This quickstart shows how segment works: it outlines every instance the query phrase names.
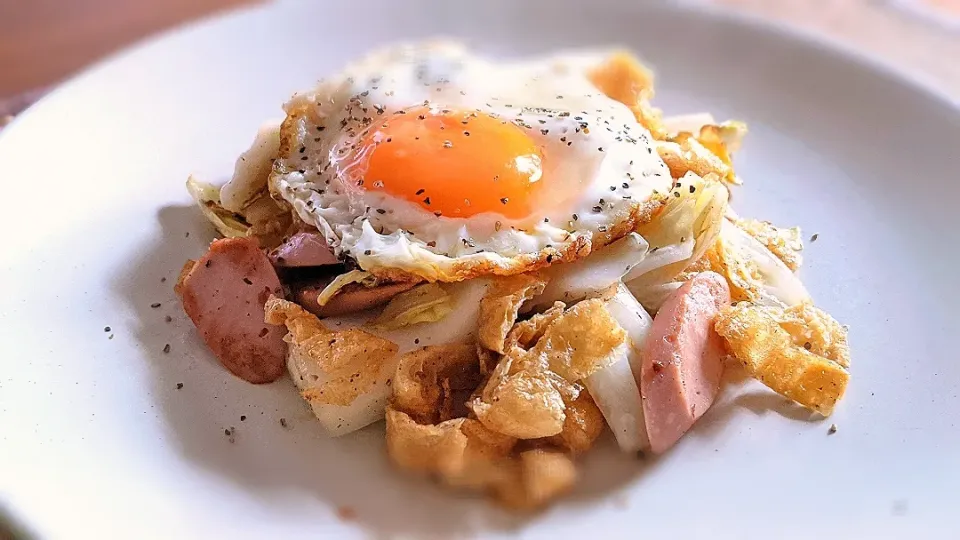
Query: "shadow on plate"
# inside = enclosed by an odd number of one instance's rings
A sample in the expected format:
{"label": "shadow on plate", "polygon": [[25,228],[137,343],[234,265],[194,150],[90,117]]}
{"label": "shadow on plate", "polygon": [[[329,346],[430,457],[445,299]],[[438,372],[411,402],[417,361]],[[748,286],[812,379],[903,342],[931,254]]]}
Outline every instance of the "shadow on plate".
{"label": "shadow on plate", "polygon": [[0,540],[32,540],[38,537],[34,534],[29,532],[25,526],[11,515],[1,503],[0,506]]}
{"label": "shadow on plate", "polygon": [[[386,458],[382,423],[338,439],[326,438],[290,380],[285,378],[269,385],[251,385],[229,374],[208,352],[171,291],[182,264],[187,258],[200,256],[213,238],[213,232],[193,206],[163,207],[158,216],[162,232],[155,245],[147,247],[117,282],[121,293],[138,317],[136,334],[152,371],[152,387],[147,389],[156,403],[171,436],[161,442],[174,445],[184,458],[234,483],[260,505],[304,507],[301,503],[284,505],[284,500],[311,498],[319,502],[320,509],[375,536],[405,535],[446,537],[476,534],[493,529],[510,532],[537,517],[511,514],[479,497],[453,493],[425,479],[413,478],[393,469]],[[574,493],[560,502],[555,511],[594,505],[616,504],[626,498],[617,495],[638,480],[657,461],[619,453],[609,432],[583,461],[583,478]],[[770,406],[759,397],[748,397],[740,406],[758,410]],[[716,421],[720,411],[710,411]],[[151,306],[163,298],[160,308]]]}

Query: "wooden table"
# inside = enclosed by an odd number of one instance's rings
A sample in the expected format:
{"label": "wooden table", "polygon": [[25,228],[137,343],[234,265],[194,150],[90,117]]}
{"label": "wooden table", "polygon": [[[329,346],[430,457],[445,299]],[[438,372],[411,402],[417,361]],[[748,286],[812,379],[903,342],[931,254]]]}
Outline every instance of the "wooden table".
{"label": "wooden table", "polygon": [[0,0],[0,99],[53,84],[94,61],[136,40],[163,29],[221,10],[252,3],[259,0]]}
{"label": "wooden table", "polygon": [[[105,55],[148,35],[183,22],[226,9],[256,3],[261,0],[0,0],[0,125],[4,115],[15,113],[37,97],[37,90],[46,88]],[[711,4],[756,15],[817,32],[884,59],[960,99],[960,0],[685,0],[689,3]],[[935,10],[926,13],[912,10],[910,6],[925,6]]]}

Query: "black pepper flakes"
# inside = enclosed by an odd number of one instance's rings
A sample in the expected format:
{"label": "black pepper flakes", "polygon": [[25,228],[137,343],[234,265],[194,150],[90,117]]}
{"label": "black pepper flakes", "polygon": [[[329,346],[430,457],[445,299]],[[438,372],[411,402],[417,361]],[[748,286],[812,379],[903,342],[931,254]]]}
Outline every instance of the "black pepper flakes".
{"label": "black pepper flakes", "polygon": [[819,234],[818,233],[814,233],[810,238],[810,241],[811,243],[817,241]]}
{"label": "black pepper flakes", "polygon": [[592,211],[596,213],[598,213],[602,211],[602,207],[598,205],[596,205],[592,207]]}
{"label": "black pepper flakes", "polygon": [[157,302],[150,305],[150,307],[154,309],[161,307],[161,303]]}
{"label": "black pepper flakes", "polygon": [[282,428],[287,428],[287,422],[285,418],[281,418],[280,417],[279,422]]}
{"label": "black pepper flakes", "polygon": [[170,322],[173,320],[171,316],[167,315],[164,318],[165,322],[169,323]]}
{"label": "black pepper flakes", "polygon": [[106,326],[105,328],[104,326],[104,332],[109,332],[111,331],[111,327],[110,326]]}
{"label": "black pepper flakes", "polygon": [[165,354],[170,352],[171,348],[170,344],[168,343],[167,345],[166,343],[162,350]]}
{"label": "black pepper flakes", "polygon": [[184,383],[180,382],[179,381],[176,385],[176,389],[179,390],[180,390],[184,387]]}
{"label": "black pepper flakes", "polygon": [[253,283],[249,278],[245,277],[244,276],[243,281],[244,283],[248,285],[252,285]]}
{"label": "black pepper flakes", "polygon": [[696,190],[696,188],[694,185],[690,185],[689,188],[689,193],[694,194]]}
{"label": "black pepper flakes", "polygon": [[838,429],[837,425],[832,423],[828,430],[828,435],[832,435],[836,433]]}
{"label": "black pepper flakes", "polygon": [[247,417],[245,416],[247,415],[241,415],[240,417],[240,421],[245,421]]}
{"label": "black pepper flakes", "polygon": [[425,197],[422,202],[427,205],[429,205],[431,204],[431,200],[430,197]]}
{"label": "black pepper flakes", "polygon": [[509,202],[509,198],[507,197],[502,197],[500,200],[501,203],[505,205]]}
{"label": "black pepper flakes", "polygon": [[812,349],[812,344],[809,342],[805,342],[803,346],[804,348],[804,349],[808,350],[808,351]]}

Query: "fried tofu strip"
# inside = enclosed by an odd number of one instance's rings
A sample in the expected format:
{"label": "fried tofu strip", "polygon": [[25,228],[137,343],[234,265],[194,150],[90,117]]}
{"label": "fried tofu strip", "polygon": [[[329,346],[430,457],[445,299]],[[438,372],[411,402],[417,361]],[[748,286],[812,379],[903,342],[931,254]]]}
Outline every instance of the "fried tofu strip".
{"label": "fried tofu strip", "polygon": [[589,80],[607,96],[628,106],[634,114],[640,124],[649,130],[655,139],[663,139],[668,135],[663,123],[661,111],[650,104],[654,94],[652,72],[640,63],[637,58],[628,52],[618,52],[611,55],[603,62],[588,72]]}
{"label": "fried tofu strip", "polygon": [[546,280],[535,274],[522,274],[497,280],[480,304],[480,317],[479,338],[480,344],[488,349],[502,354],[505,352],[504,343],[508,333],[513,327],[518,315],[518,311],[524,302],[542,292],[546,284]]}
{"label": "fried tofu strip", "polygon": [[560,434],[564,430],[566,404],[575,400],[580,392],[578,381],[605,367],[616,360],[620,351],[627,346],[626,333],[609,312],[600,298],[580,302],[563,312],[551,317],[534,345],[528,351],[513,343],[503,357],[478,395],[470,404],[472,411],[485,426],[495,431],[521,439],[536,439]]}
{"label": "fried tofu strip", "polygon": [[452,487],[489,493],[506,506],[521,510],[531,510],[541,506],[570,489],[577,479],[576,467],[570,457],[559,451],[543,448],[538,448],[516,451],[517,440],[490,430],[476,420],[468,418],[451,419],[437,424],[419,424],[404,412],[388,407],[386,413],[386,434],[388,456],[397,466],[409,471],[438,477],[442,482]]}
{"label": "fried tofu strip", "polygon": [[751,375],[776,392],[828,417],[844,394],[849,378],[849,351],[846,338],[846,332],[840,324],[826,313],[807,303],[788,308],[764,307],[742,302],[721,312],[717,317],[714,328],[724,338],[728,349],[745,367]]}

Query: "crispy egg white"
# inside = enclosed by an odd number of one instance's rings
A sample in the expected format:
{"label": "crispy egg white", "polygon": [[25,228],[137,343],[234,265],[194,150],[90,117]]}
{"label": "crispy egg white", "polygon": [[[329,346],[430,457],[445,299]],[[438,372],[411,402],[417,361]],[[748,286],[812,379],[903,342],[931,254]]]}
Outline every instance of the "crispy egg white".
{"label": "crispy egg white", "polygon": [[281,130],[280,154],[270,180],[271,190],[290,203],[302,220],[323,232],[339,254],[355,258],[362,269],[377,272],[395,270],[433,280],[454,281],[485,274],[514,274],[557,260],[572,260],[632,229],[628,224],[651,206],[650,199],[668,192],[672,181],[668,169],[651,146],[651,137],[626,106],[605,96],[588,80],[586,70],[604,57],[569,56],[499,64],[471,54],[459,46],[442,43],[398,46],[373,53],[307,92],[297,94],[284,106],[288,116]]}

